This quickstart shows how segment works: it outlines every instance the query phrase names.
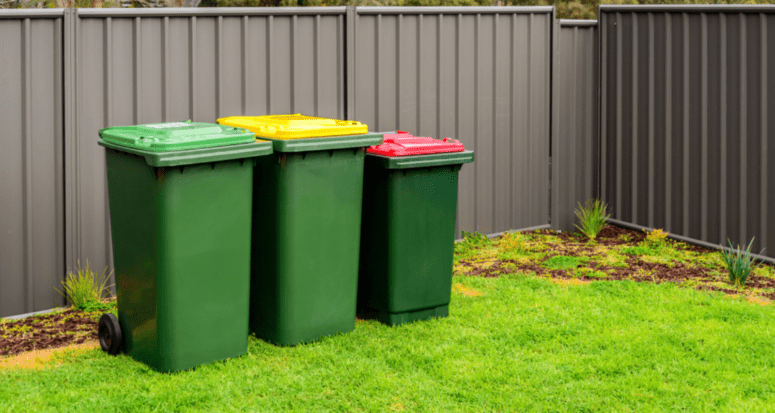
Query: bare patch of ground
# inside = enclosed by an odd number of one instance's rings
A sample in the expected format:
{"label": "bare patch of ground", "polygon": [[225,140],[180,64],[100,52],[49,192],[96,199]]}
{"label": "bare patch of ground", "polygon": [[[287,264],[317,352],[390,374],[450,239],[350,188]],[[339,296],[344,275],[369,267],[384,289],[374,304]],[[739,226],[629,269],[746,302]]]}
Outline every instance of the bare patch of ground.
{"label": "bare patch of ground", "polygon": [[70,309],[68,310],[33,316],[18,320],[1,320],[0,325],[0,356],[7,356],[37,350],[60,347],[75,344],[80,344],[98,339],[97,326],[100,313],[87,313]]}

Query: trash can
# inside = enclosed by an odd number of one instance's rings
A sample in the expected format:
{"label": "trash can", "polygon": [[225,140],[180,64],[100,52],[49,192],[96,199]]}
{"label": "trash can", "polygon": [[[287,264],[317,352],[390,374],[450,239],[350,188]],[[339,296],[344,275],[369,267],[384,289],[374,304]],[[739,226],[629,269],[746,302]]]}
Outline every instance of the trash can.
{"label": "trash can", "polygon": [[254,158],[273,153],[271,142],[255,140],[253,133],[243,129],[205,123],[176,122],[101,129],[99,144],[105,148],[118,310],[118,320],[110,313],[100,319],[100,341],[104,349],[113,355],[121,351],[159,371],[178,371],[214,361],[243,355],[247,350],[250,265],[250,230],[252,215]]}
{"label": "trash can", "polygon": [[293,345],[353,330],[355,320],[365,148],[382,142],[382,134],[367,134],[367,126],[357,122],[311,117],[296,114],[252,117],[231,117],[217,120],[221,124],[245,128],[274,143],[274,155],[257,159],[255,170],[252,273],[250,300],[250,329],[258,338],[280,345]]}
{"label": "trash can", "polygon": [[408,133],[401,131],[394,134],[384,134],[384,144],[368,148],[365,163],[364,193],[358,301],[359,312],[369,315],[388,325],[394,325],[436,317],[447,317],[450,299],[459,172],[463,164],[474,161],[474,152],[468,151],[456,140],[415,137]]}

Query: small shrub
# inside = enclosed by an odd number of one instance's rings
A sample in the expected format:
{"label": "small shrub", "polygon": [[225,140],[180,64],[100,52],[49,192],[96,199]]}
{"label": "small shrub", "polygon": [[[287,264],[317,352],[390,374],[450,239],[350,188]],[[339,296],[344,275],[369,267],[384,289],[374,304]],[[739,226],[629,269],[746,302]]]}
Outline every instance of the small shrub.
{"label": "small shrub", "polygon": [[526,247],[525,240],[523,234],[516,232],[511,233],[505,233],[500,237],[499,246],[504,252],[521,253],[526,252]]}
{"label": "small shrub", "polygon": [[669,233],[664,231],[661,229],[655,229],[651,231],[645,231],[647,235],[644,241],[647,245],[653,248],[659,248],[665,246]]}
{"label": "small shrub", "polygon": [[85,268],[81,268],[79,261],[75,273],[68,271],[66,278],[62,282],[64,292],[56,289],[60,294],[66,298],[72,308],[83,311],[94,311],[103,310],[102,299],[104,295],[110,296],[109,286],[107,284],[109,278],[112,273],[106,275],[107,266],[99,278],[91,269],[87,259]]}
{"label": "small shrub", "polygon": [[737,286],[744,286],[748,278],[753,272],[761,264],[757,264],[755,259],[751,254],[751,249],[754,239],[752,238],[748,246],[744,251],[739,244],[737,248],[733,248],[731,241],[728,239],[730,250],[722,250],[720,253],[727,269],[730,283]]}
{"label": "small shrub", "polygon": [[579,230],[591,240],[594,240],[599,232],[606,226],[606,220],[611,216],[606,213],[607,205],[601,201],[596,199],[591,199],[587,201],[586,205],[581,205],[579,202],[579,209],[576,210],[575,213],[579,220],[581,225],[575,225]]}

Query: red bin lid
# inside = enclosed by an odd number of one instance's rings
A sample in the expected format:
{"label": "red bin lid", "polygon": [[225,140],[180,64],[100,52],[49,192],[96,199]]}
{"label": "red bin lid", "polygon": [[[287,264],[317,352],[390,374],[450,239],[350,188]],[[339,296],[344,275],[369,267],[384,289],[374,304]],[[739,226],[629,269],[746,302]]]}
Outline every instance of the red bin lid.
{"label": "red bin lid", "polygon": [[383,144],[369,147],[366,152],[373,154],[392,157],[395,156],[402,156],[421,155],[464,151],[464,145],[455,139],[445,138],[442,140],[435,139],[428,137],[416,137],[405,131],[397,131],[397,133],[383,135]]}

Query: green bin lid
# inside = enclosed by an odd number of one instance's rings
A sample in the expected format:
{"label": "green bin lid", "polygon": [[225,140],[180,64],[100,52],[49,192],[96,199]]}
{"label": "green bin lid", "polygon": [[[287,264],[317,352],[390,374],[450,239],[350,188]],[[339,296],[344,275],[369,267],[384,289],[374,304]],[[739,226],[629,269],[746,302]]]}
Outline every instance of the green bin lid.
{"label": "green bin lid", "polygon": [[254,133],[241,128],[208,123],[186,122],[175,122],[103,128],[98,133],[104,142],[120,147],[151,152],[166,152],[226,146],[253,142],[255,137]]}

